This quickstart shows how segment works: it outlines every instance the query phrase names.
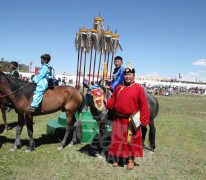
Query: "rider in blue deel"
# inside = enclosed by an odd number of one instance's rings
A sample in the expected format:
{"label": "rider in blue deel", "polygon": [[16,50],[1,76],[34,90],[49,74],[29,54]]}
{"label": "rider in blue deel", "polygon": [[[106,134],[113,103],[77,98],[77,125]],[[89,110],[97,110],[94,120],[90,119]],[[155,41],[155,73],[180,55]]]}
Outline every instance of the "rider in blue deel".
{"label": "rider in blue deel", "polygon": [[41,57],[41,62],[42,66],[39,68],[38,73],[34,76],[32,80],[36,85],[36,90],[34,91],[33,100],[31,104],[31,106],[27,107],[26,111],[29,112],[35,112],[35,111],[39,106],[43,98],[43,95],[48,87],[48,81],[51,77],[51,69],[50,71],[51,65],[50,67],[49,63],[51,59],[51,58],[49,54],[43,54]]}

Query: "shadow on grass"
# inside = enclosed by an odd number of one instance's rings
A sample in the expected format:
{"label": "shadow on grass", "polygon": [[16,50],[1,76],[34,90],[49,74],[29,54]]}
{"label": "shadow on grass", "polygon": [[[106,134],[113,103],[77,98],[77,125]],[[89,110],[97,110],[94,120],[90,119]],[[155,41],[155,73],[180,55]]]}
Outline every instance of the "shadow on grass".
{"label": "shadow on grass", "polygon": [[[52,144],[56,144],[58,145],[61,141],[63,139],[63,135],[62,137],[50,136],[46,134],[42,134],[44,135],[41,135],[41,137],[37,138],[34,139],[36,149],[37,148],[41,146],[41,145]],[[2,144],[2,145],[7,143],[11,143],[13,145],[15,141],[15,137],[13,138],[9,138],[5,136],[2,133],[0,136],[0,144]],[[24,146],[28,146],[29,144],[29,138],[27,139],[21,139],[21,144],[22,148]],[[68,143],[70,142],[72,138],[72,134],[70,133],[68,137],[67,142]]]}
{"label": "shadow on grass", "polygon": [[111,140],[110,133],[107,134],[102,137],[100,134],[95,135],[90,144],[87,144],[80,149],[79,148],[79,152],[86,154],[89,154],[87,155],[91,156],[95,157],[97,155],[95,154],[100,154],[102,151],[107,152],[109,144],[110,144]]}
{"label": "shadow on grass", "polygon": [[93,138],[91,143],[89,144],[87,144],[79,149],[78,151],[81,153],[85,154],[89,156],[98,158],[103,159],[109,163],[113,163],[111,156],[109,156],[107,152],[108,150],[109,145],[111,142],[111,132],[108,132],[107,134],[102,137],[100,134],[98,134]]}
{"label": "shadow on grass", "polygon": [[[13,123],[8,123],[8,130],[10,130],[14,128],[18,125],[18,122],[11,122]],[[3,124],[1,124],[0,127],[0,132],[1,134],[4,130],[5,125]]]}

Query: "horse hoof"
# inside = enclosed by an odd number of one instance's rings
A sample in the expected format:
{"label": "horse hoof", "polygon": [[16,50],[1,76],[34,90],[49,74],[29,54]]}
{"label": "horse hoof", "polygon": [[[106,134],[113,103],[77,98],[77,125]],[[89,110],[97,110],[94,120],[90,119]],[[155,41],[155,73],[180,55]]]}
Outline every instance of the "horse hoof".
{"label": "horse hoof", "polygon": [[33,151],[28,149],[24,152],[29,153]]}
{"label": "horse hoof", "polygon": [[9,151],[12,152],[16,151],[17,149],[12,147],[12,149],[11,147]]}
{"label": "horse hoof", "polygon": [[62,150],[64,148],[62,147],[57,147],[57,150]]}
{"label": "horse hoof", "polygon": [[105,158],[103,156],[99,155],[97,155],[97,158],[100,160],[104,160]]}
{"label": "horse hoof", "polygon": [[75,144],[72,142],[67,145],[70,147],[71,147]]}
{"label": "horse hoof", "polygon": [[8,129],[4,129],[3,133],[8,133]]}

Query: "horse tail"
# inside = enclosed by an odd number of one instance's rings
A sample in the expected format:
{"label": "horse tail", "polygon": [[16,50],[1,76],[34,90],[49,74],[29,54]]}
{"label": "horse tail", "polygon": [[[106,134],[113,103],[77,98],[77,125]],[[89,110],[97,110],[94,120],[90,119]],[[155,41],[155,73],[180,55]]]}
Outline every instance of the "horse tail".
{"label": "horse tail", "polygon": [[85,102],[85,98],[83,94],[84,93],[81,93],[82,99],[82,101],[78,109],[78,113],[79,115],[82,111],[85,105],[86,101]]}
{"label": "horse tail", "polygon": [[159,110],[159,104],[157,98],[156,98],[153,96],[156,102],[156,107],[155,118],[158,114]]}

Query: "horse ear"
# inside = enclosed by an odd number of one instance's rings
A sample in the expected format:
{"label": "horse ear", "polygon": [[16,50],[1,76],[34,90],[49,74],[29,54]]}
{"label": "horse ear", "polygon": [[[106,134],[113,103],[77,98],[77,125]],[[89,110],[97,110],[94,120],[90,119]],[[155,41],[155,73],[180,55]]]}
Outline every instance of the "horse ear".
{"label": "horse ear", "polygon": [[99,79],[101,80],[96,83],[100,86],[101,84],[102,86],[102,79]]}
{"label": "horse ear", "polygon": [[89,85],[84,82],[83,81],[83,86],[88,89],[90,88]]}

